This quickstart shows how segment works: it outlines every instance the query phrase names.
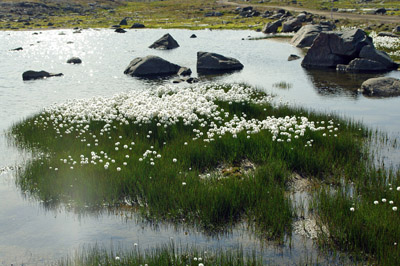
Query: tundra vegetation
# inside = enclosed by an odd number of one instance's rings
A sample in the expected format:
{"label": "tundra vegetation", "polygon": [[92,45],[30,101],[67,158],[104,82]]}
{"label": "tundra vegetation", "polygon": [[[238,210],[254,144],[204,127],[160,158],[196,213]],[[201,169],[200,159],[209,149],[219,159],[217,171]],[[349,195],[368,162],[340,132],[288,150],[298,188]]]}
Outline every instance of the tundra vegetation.
{"label": "tundra vegetation", "polygon": [[[239,84],[221,85],[214,84],[183,87],[165,86],[119,94],[106,98],[95,97],[90,99],[73,100],[46,108],[40,113],[15,124],[9,135],[20,148],[33,150],[33,158],[18,173],[17,183],[23,192],[42,201],[50,208],[65,206],[79,210],[90,209],[128,207],[152,222],[164,221],[194,226],[208,233],[217,234],[243,221],[262,239],[269,239],[281,242],[290,234],[296,214],[290,200],[285,193],[294,172],[304,178],[319,180],[310,209],[319,217],[319,224],[327,227],[329,231],[320,233],[320,245],[361,254],[359,259],[390,265],[398,259],[397,243],[400,237],[398,206],[400,199],[400,185],[397,169],[388,170],[376,164],[370,150],[370,142],[378,135],[357,122],[331,115],[318,113],[277,103],[269,96],[252,88]],[[116,259],[108,253],[93,248],[89,253],[82,253],[76,258],[84,261],[90,257]],[[133,262],[142,257],[138,252],[127,255]],[[153,254],[158,260],[167,252],[164,248]],[[247,161],[254,165],[247,169],[241,165]],[[217,257],[222,260],[227,254],[217,252]],[[388,140],[382,136],[382,143]]]}

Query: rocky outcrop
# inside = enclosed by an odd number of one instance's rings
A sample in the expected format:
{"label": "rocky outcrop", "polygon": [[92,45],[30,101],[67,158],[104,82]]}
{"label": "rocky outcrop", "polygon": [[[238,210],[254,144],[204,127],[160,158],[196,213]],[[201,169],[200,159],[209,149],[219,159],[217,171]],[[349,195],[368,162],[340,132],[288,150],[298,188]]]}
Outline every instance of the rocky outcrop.
{"label": "rocky outcrop", "polygon": [[132,76],[143,77],[149,77],[164,76],[173,75],[177,74],[181,67],[178,65],[169,62],[157,56],[147,56],[145,57],[140,57],[136,58],[130,62],[129,66],[125,69],[124,73]]}
{"label": "rocky outcrop", "polygon": [[302,27],[301,27],[299,31],[293,36],[290,42],[293,45],[300,48],[311,47],[315,39],[316,39],[320,32],[325,31],[331,31],[332,29],[331,27],[319,25],[306,25]]}
{"label": "rocky outcrop", "polygon": [[60,73],[56,74],[47,72],[42,70],[43,71],[34,71],[31,70],[24,72],[22,75],[23,80],[29,80],[42,79],[50,77],[58,76],[62,76],[64,74]]}
{"label": "rocky outcrop", "polygon": [[361,88],[365,94],[372,96],[385,97],[395,96],[399,96],[400,94],[400,80],[395,78],[387,77],[381,77],[377,78],[373,78],[369,79],[362,83]]}
{"label": "rocky outcrop", "polygon": [[81,64],[82,62],[83,61],[79,58],[77,57],[73,57],[69,59],[68,58],[67,63],[72,64]]}
{"label": "rocky outcrop", "polygon": [[197,72],[205,74],[214,73],[220,73],[234,71],[243,69],[243,65],[236,59],[224,56],[219,54],[206,52],[197,52]]}
{"label": "rocky outcrop", "polygon": [[179,45],[175,39],[168,33],[152,44],[149,48],[165,50],[177,48],[179,47]]}
{"label": "rocky outcrop", "polygon": [[282,21],[280,20],[275,20],[277,21],[267,23],[264,27],[263,26],[262,32],[267,34],[272,33],[276,33],[278,29],[282,24]]}
{"label": "rocky outcrop", "polygon": [[378,51],[375,49],[371,38],[363,31],[358,29],[342,32],[321,32],[315,40],[304,58],[301,65],[306,68],[335,68],[341,71],[368,72],[369,71],[385,71],[395,69],[398,67],[384,52]]}

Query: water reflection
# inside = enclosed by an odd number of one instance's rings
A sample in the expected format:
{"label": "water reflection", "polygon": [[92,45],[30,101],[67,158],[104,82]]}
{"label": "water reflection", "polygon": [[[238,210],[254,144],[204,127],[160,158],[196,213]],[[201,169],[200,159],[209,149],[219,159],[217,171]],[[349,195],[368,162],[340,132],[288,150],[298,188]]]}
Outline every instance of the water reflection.
{"label": "water reflection", "polygon": [[361,88],[361,84],[368,79],[383,76],[383,74],[361,73],[347,73],[339,72],[335,70],[322,70],[315,69],[311,70],[305,70],[307,76],[309,80],[313,83],[314,87],[318,94],[329,97],[336,96],[344,96],[355,99],[359,98],[360,95],[359,90]]}

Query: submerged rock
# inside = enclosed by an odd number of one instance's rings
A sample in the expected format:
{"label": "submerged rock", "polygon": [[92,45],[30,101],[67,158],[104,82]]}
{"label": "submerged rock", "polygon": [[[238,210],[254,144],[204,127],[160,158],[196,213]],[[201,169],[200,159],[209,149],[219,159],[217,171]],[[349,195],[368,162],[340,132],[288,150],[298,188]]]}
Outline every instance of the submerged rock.
{"label": "submerged rock", "polygon": [[396,96],[400,96],[400,79],[393,78],[389,77],[380,77],[378,78],[373,78],[369,79],[362,83],[361,88],[365,94],[372,96],[385,97]]}
{"label": "submerged rock", "polygon": [[151,45],[149,48],[165,50],[177,48],[179,47],[179,45],[175,39],[168,33],[162,37]]}
{"label": "submerged rock", "polygon": [[200,73],[217,73],[234,71],[243,69],[243,66],[237,59],[223,56],[219,54],[206,52],[197,52],[197,71]]}
{"label": "submerged rock", "polygon": [[292,54],[288,57],[288,61],[292,61],[300,59],[301,57],[297,55],[293,54]]}
{"label": "submerged rock", "polygon": [[43,71],[36,71],[28,70],[30,71],[25,71],[22,75],[23,80],[31,80],[40,79],[57,76],[61,76],[63,75],[62,73],[58,73],[56,74],[47,72],[42,70]]}
{"label": "submerged rock", "polygon": [[148,56],[144,57],[140,57],[136,58],[130,62],[129,66],[125,69],[124,73],[132,76],[143,77],[150,77],[174,75],[177,74],[181,67],[178,65],[169,62],[157,56]]}
{"label": "submerged rock", "polygon": [[21,51],[24,49],[21,47],[16,47],[18,48],[11,49],[11,51]]}
{"label": "submerged rock", "polygon": [[126,33],[126,30],[125,30],[121,28],[117,28],[115,31],[115,32],[120,33]]}

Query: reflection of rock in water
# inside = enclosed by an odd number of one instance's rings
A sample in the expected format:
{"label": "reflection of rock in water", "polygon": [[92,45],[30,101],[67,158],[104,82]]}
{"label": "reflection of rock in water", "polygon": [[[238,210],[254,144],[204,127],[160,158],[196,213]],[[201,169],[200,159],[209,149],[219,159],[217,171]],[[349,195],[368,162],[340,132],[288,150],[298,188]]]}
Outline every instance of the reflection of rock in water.
{"label": "reflection of rock in water", "polygon": [[358,90],[360,89],[362,83],[367,79],[382,76],[382,74],[378,74],[344,73],[338,72],[334,70],[321,70],[314,69],[310,70],[305,70],[310,80],[313,84],[318,93],[325,96],[345,96],[357,98],[358,94]]}

